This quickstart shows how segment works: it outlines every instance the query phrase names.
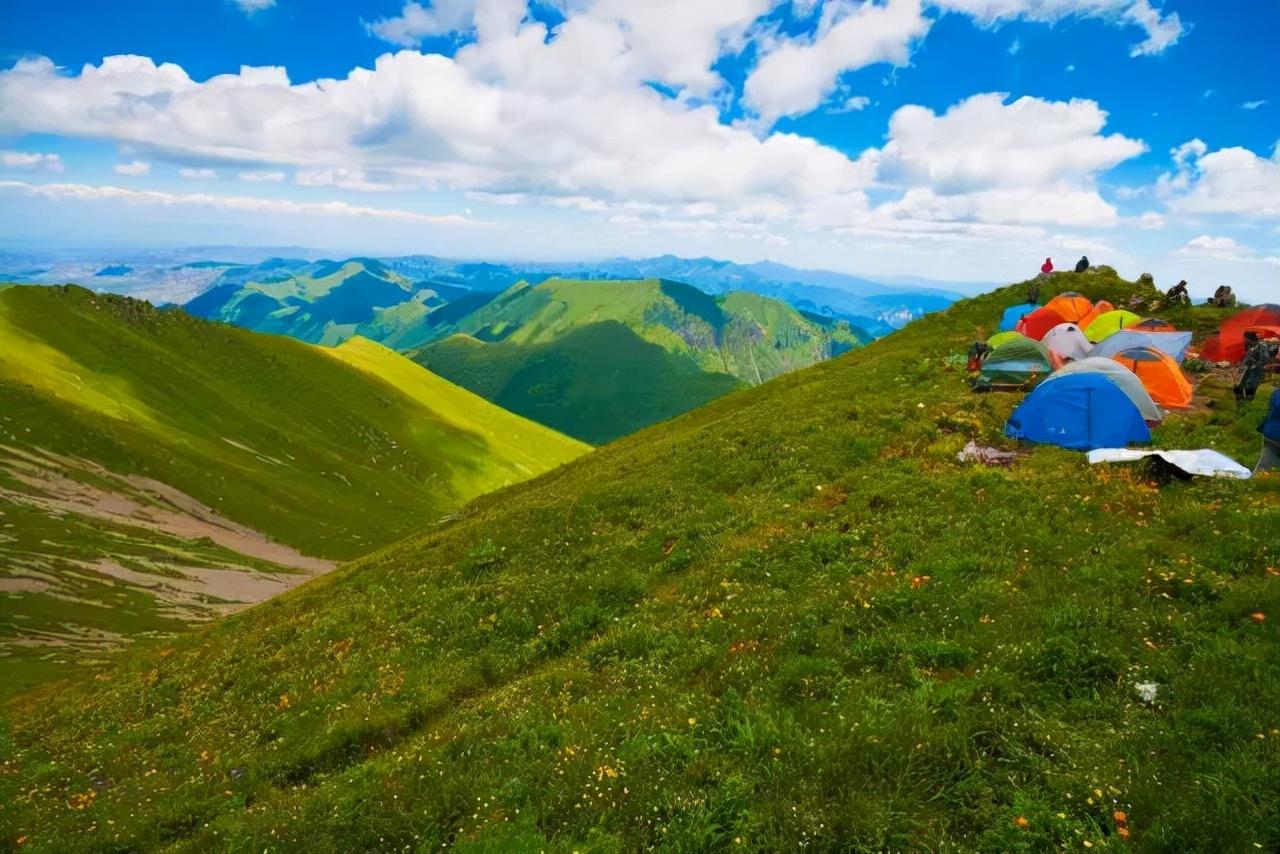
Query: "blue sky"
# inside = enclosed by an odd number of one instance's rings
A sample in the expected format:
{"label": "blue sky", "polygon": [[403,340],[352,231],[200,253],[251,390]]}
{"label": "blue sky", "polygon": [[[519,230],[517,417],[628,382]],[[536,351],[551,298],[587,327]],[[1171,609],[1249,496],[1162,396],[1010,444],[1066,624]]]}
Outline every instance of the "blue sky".
{"label": "blue sky", "polygon": [[1264,34],[1280,33],[1280,4],[1266,0],[1215,3],[1185,0],[580,0],[439,0],[435,3],[196,0],[67,5],[10,0],[0,27],[0,224],[11,246],[297,245],[345,251],[418,252],[503,259],[582,258],[663,253],[775,260],[871,275],[910,274],[965,281],[1020,278],[1048,255],[1067,267],[1082,253],[1131,275],[1150,270],[1162,281],[1185,277],[1202,293],[1226,281],[1253,298],[1280,299],[1280,59]]}

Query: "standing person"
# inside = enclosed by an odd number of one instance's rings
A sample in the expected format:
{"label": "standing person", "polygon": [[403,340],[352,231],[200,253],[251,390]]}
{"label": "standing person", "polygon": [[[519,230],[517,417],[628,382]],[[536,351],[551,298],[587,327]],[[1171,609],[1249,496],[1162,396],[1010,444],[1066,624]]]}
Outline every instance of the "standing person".
{"label": "standing person", "polygon": [[1257,429],[1262,435],[1263,444],[1260,458],[1254,474],[1269,470],[1280,469],[1280,388],[1276,388],[1270,399],[1268,412]]}
{"label": "standing person", "polygon": [[1260,340],[1256,332],[1246,331],[1244,335],[1246,350],[1241,377],[1234,389],[1237,404],[1253,400],[1264,376],[1266,367],[1271,358],[1270,348]]}
{"label": "standing person", "polygon": [[1074,272],[1078,274],[1085,272],[1089,269],[1090,265],[1089,259],[1085,256],[1082,256],[1075,266]]}
{"label": "standing person", "polygon": [[1052,273],[1054,269],[1053,264],[1051,258],[1046,258],[1044,263],[1041,268],[1041,273],[1047,275]]}

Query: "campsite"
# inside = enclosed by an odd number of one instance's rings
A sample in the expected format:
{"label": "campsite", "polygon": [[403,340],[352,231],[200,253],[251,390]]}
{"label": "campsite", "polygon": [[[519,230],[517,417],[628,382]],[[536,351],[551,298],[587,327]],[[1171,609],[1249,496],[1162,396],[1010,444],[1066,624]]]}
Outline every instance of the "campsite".
{"label": "campsite", "polygon": [[[1010,438],[1088,452],[1152,442],[1152,429],[1172,413],[1195,406],[1195,376],[1182,369],[1187,359],[1223,374],[1245,358],[1246,333],[1280,344],[1280,305],[1245,306],[1219,321],[1218,331],[1193,349],[1194,331],[1178,329],[1175,321],[1198,311],[1195,307],[1165,306],[1156,294],[1120,294],[1121,304],[1155,312],[1168,308],[1163,317],[1146,317],[1099,297],[1096,303],[1070,287],[1091,277],[1115,275],[1106,267],[1084,272],[1042,274],[1049,297],[1045,304],[1021,303],[1002,310],[998,332],[985,341],[988,348],[974,379],[974,390],[1028,391],[1026,398],[1010,416],[1005,433]],[[1280,372],[1279,348],[1272,346],[1268,373]]]}

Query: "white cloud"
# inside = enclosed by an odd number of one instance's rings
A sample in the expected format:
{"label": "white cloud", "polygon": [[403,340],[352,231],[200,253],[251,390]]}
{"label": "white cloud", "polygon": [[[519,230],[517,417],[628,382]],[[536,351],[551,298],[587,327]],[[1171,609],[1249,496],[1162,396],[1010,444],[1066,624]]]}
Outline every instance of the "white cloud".
{"label": "white cloud", "polygon": [[1245,102],[1241,105],[1243,109],[1252,111],[1260,108],[1268,103],[1268,101],[1264,99]]}
{"label": "white cloud", "polygon": [[181,168],[178,170],[180,177],[190,180],[207,180],[216,179],[218,175],[217,171],[211,168]]}
{"label": "white cloud", "polygon": [[117,174],[129,176],[141,176],[146,175],[150,172],[151,166],[149,162],[138,160],[134,160],[127,163],[122,163],[114,165],[114,170]]}
{"label": "white cloud", "polygon": [[262,11],[275,5],[276,0],[231,0],[241,11],[247,14],[251,14]]}
{"label": "white cloud", "polygon": [[140,205],[169,206],[183,205],[274,214],[335,216],[403,220],[434,225],[477,225],[472,221],[459,215],[431,215],[396,209],[355,206],[339,201],[315,202],[299,202],[283,199],[215,195],[204,193],[173,193],[157,191],[143,191],[119,187],[61,183],[37,184],[15,181],[0,181],[0,190],[18,191],[28,195],[58,200],[97,201],[108,200]]}
{"label": "white cloud", "polygon": [[7,150],[2,150],[0,154],[0,165],[7,169],[38,170],[60,172],[64,171],[64,164],[58,154]]}
{"label": "white cloud", "polygon": [[1208,235],[1200,235],[1179,249],[1173,254],[1184,257],[1210,259],[1218,261],[1241,262],[1251,264],[1264,264],[1280,266],[1280,258],[1265,256],[1229,237],[1215,237]]}
{"label": "white cloud", "polygon": [[1140,27],[1147,37],[1131,48],[1131,57],[1159,54],[1177,42],[1186,30],[1176,11],[1164,15],[1147,0],[930,0],[931,4],[945,11],[958,12],[972,16],[980,25],[995,25],[1004,20],[1019,19],[1052,24],[1070,17],[1099,18],[1119,25]]}
{"label": "white cloud", "polygon": [[253,183],[274,182],[279,182],[283,181],[285,177],[285,173],[280,171],[262,170],[249,170],[239,172],[238,176],[240,180]]}
{"label": "white cloud", "polygon": [[1092,176],[1146,151],[1144,143],[1117,134],[1101,135],[1108,114],[1092,101],[1052,102],[1026,96],[1007,104],[1005,94],[993,93],[972,96],[939,115],[922,106],[901,107],[890,120],[889,141],[879,154],[881,178],[932,187],[940,192],[954,194],[982,190],[1046,189],[1068,187],[1091,189]]}
{"label": "white cloud", "polygon": [[863,110],[871,104],[871,98],[859,95],[848,97],[840,107],[832,110],[832,112],[854,112]]}
{"label": "white cloud", "polygon": [[856,5],[850,0],[832,0],[824,6],[822,18],[813,39],[791,39],[765,48],[766,52],[745,83],[744,99],[766,125],[783,116],[799,115],[812,111],[834,90],[840,74],[878,63],[905,65],[909,59],[911,45],[927,33],[932,22],[922,14],[921,0],[889,0],[883,5]]}
{"label": "white cloud", "polygon": [[1172,210],[1208,214],[1228,214],[1264,218],[1280,218],[1280,142],[1268,159],[1242,147],[1231,147],[1210,152],[1201,140],[1195,139],[1172,150],[1175,172],[1163,174],[1157,181],[1157,193],[1166,199]]}
{"label": "white cloud", "polygon": [[1140,215],[1136,220],[1135,224],[1140,228],[1146,230],[1158,230],[1164,227],[1167,223],[1166,218],[1162,215],[1151,210]]}
{"label": "white cloud", "polygon": [[429,7],[416,2],[407,2],[398,16],[378,20],[365,25],[368,32],[388,42],[405,47],[417,46],[424,38],[443,35],[470,29],[474,19],[476,0],[436,0]]}
{"label": "white cloud", "polygon": [[1010,44],[1008,48],[1008,54],[1015,56],[1021,52],[1022,48],[1022,41],[1016,37]]}

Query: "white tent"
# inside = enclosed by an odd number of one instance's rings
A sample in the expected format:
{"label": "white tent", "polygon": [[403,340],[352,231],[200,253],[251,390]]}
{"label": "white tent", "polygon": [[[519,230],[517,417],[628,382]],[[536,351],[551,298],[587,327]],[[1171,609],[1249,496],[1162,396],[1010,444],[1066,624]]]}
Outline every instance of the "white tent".
{"label": "white tent", "polygon": [[1052,328],[1041,341],[1048,349],[1065,359],[1074,360],[1079,360],[1087,357],[1094,345],[1090,342],[1077,325],[1073,323],[1062,323]]}

